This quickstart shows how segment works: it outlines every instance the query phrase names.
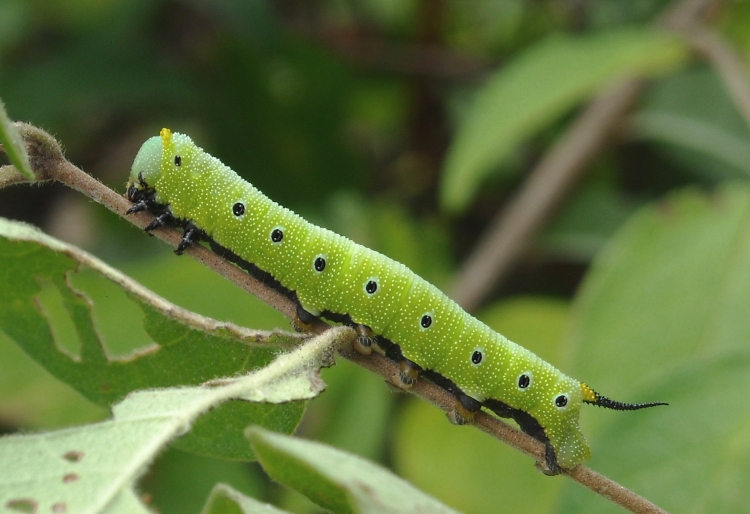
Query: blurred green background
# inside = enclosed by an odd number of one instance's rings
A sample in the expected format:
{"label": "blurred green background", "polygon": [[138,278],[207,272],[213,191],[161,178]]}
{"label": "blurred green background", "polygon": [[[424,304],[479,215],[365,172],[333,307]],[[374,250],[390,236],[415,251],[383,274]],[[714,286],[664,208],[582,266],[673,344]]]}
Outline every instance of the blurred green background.
{"label": "blurred green background", "polygon": [[[254,0],[0,0],[0,95],[11,117],[42,127],[60,139],[69,160],[120,192],[139,144],[165,126],[187,134],[275,200],[307,218],[399,260],[443,289],[495,215],[523,184],[530,169],[568,127],[586,100],[624,73],[649,77],[617,140],[600,153],[538,237],[477,314],[490,325],[606,395],[624,401],[670,401],[668,413],[614,413],[584,408],[582,424],[594,450],[591,466],[669,509],[739,511],[746,502],[750,440],[741,428],[750,422],[747,357],[748,325],[746,291],[750,217],[750,129],[710,64],[688,56],[678,43],[648,42],[645,34],[669,2],[661,0]],[[298,433],[376,460],[451,506],[465,512],[619,512],[570,480],[542,477],[529,460],[477,430],[450,426],[439,411],[409,396],[391,393],[381,379],[344,361],[324,373],[330,390],[311,403]],[[0,191],[0,216],[29,221],[52,235],[85,248],[172,301],[203,314],[261,329],[290,327],[282,316],[76,193],[51,183],[42,187],[15,186]],[[217,480],[297,513],[317,511],[302,497],[271,483],[255,464],[225,462],[170,449],[141,483],[162,514],[197,512]],[[61,427],[100,419],[108,414],[51,376],[0,333],[0,431],[8,432]],[[750,3],[727,1],[709,13],[709,22],[746,63],[750,62]],[[532,121],[500,116],[486,123],[507,126],[503,141],[471,137],[481,97],[487,104],[538,105]],[[524,75],[521,70],[562,50],[573,52],[564,77]],[[476,156],[482,148],[496,158],[462,175],[455,164],[462,155]],[[100,292],[98,318],[104,327],[119,317],[119,304]],[[468,188],[464,199],[451,204],[443,185],[447,178]],[[123,354],[142,342],[113,340],[109,350]],[[525,96],[494,95],[504,80]],[[573,92],[561,99],[541,101],[568,85]],[[584,42],[569,51],[566,37]]]}

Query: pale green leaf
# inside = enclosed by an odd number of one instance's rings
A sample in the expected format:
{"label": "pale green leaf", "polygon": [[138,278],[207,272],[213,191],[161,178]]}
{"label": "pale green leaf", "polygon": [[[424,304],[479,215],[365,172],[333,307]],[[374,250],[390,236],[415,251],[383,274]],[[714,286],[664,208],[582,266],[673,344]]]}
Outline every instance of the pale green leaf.
{"label": "pale green leaf", "polygon": [[274,433],[258,427],[250,427],[246,433],[265,471],[275,480],[300,492],[319,505],[336,513],[411,513],[415,512],[450,513],[456,512],[423,493],[386,470],[361,458],[324,445]]}
{"label": "pale green leaf", "polygon": [[460,125],[446,157],[443,180],[441,186],[441,204],[452,212],[464,209],[487,176],[507,158],[519,144],[585,99],[619,79],[663,73],[681,63],[687,56],[685,45],[673,36],[652,29],[629,28],[583,36],[553,36],[536,45],[499,70],[477,93],[467,115]]}
{"label": "pale green leaf", "polygon": [[[173,439],[187,433],[198,416],[230,399],[244,398],[259,402],[306,399],[319,393],[324,386],[318,376],[319,367],[331,364],[332,351],[353,332],[347,328],[337,326],[288,353],[281,354],[268,366],[244,376],[222,381],[221,385],[140,391],[131,394],[113,408],[113,419],[97,424],[32,435],[12,435],[0,439],[0,506],[23,501],[34,502],[38,512],[55,512],[53,505],[63,503],[67,512],[88,513],[125,512],[134,505],[132,490],[135,480],[142,475],[156,455]],[[113,505],[118,509],[113,511],[107,510]]]}
{"label": "pale green leaf", "polygon": [[265,504],[244,495],[224,484],[217,484],[214,488],[201,514],[282,514],[285,512],[271,505]]}

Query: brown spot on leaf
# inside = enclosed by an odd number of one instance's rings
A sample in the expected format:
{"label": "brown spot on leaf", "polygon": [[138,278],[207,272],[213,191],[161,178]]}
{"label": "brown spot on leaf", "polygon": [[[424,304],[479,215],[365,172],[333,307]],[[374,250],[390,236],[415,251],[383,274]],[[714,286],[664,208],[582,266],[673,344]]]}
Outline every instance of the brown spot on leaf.
{"label": "brown spot on leaf", "polygon": [[79,462],[83,459],[84,455],[84,452],[72,450],[65,453],[63,456],[64,459],[70,462]]}
{"label": "brown spot on leaf", "polygon": [[62,502],[58,502],[58,503],[53,504],[51,508],[53,514],[62,514],[67,512],[67,506],[66,504]]}
{"label": "brown spot on leaf", "polygon": [[10,510],[13,510],[18,512],[27,513],[33,514],[37,512],[38,508],[38,503],[32,499],[24,498],[17,499],[13,499],[6,502],[5,507]]}
{"label": "brown spot on leaf", "polygon": [[76,481],[80,479],[80,476],[74,473],[69,473],[65,475],[64,474],[63,481],[65,483],[70,483]]}

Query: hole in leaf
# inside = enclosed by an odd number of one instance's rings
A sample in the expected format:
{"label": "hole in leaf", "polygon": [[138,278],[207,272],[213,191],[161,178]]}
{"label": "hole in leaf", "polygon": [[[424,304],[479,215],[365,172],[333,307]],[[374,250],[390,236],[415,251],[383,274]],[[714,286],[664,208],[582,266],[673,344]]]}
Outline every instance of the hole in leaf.
{"label": "hole in leaf", "polygon": [[55,345],[59,351],[70,357],[76,361],[80,361],[81,342],[74,324],[65,306],[63,296],[54,283],[48,280],[42,280],[40,283],[41,290],[36,297],[36,302],[41,313],[47,320]]}
{"label": "hole in leaf", "polygon": [[17,499],[10,500],[5,504],[5,508],[19,512],[26,513],[36,513],[38,508],[38,504],[36,501],[26,498]]}
{"label": "hole in leaf", "polygon": [[84,455],[84,452],[71,450],[62,455],[64,459],[70,462],[79,462],[83,459]]}
{"label": "hole in leaf", "polygon": [[119,286],[91,269],[82,269],[77,272],[69,274],[69,278],[71,286],[91,300],[92,307],[92,318],[96,332],[102,340],[102,345],[109,360],[125,359],[130,357],[136,352],[154,346],[153,340],[143,328],[144,314],[138,303]]}

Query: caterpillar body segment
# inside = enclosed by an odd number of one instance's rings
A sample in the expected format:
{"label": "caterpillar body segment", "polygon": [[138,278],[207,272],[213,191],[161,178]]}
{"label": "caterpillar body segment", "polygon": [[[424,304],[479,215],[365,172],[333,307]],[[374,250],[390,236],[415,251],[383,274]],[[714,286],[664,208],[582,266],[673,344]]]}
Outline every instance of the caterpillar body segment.
{"label": "caterpillar body segment", "polygon": [[407,390],[421,373],[456,396],[456,405],[448,417],[457,424],[469,423],[482,405],[503,417],[513,418],[524,431],[546,444],[545,473],[556,474],[572,468],[589,457],[589,448],[577,422],[583,402],[619,410],[633,410],[657,404],[625,404],[607,399],[472,317],[434,286],[412,272],[407,267],[328,230],[313,225],[272,201],[218,160],[197,147],[188,136],[162,129],[160,136],[147,140],[135,158],[125,196],[135,203],[129,212],[148,210],[157,215],[158,224],[175,224],[186,228],[178,253],[199,239],[206,239],[214,250],[253,273],[268,274],[277,286],[299,302],[294,327],[303,330],[318,316],[353,325],[358,334],[356,349],[367,354],[376,340],[386,354],[400,361],[400,371],[391,381],[397,386]]}

